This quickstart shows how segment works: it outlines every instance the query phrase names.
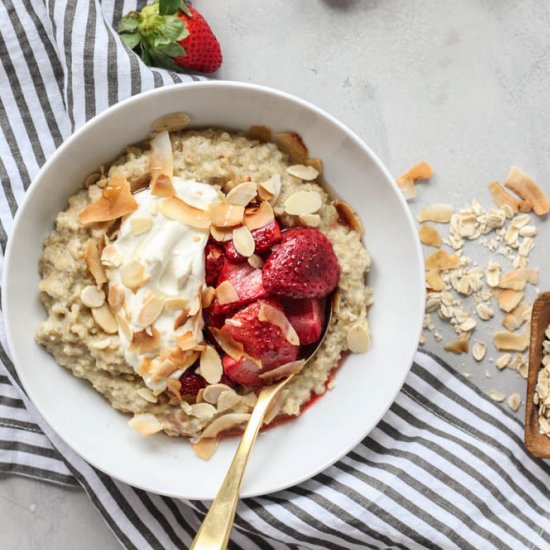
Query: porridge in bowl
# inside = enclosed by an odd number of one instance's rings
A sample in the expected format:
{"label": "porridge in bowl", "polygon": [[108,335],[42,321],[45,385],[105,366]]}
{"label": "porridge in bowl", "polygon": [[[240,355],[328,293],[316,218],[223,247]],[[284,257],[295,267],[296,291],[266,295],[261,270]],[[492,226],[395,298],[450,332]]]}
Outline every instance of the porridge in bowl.
{"label": "porridge in bowl", "polygon": [[[145,435],[163,431],[169,435],[190,437],[200,455],[207,457],[221,434],[246,424],[261,387],[296,372],[265,420],[297,416],[314,395],[322,394],[344,351],[366,352],[369,342],[367,311],[373,297],[365,282],[371,259],[361,240],[362,224],[350,206],[331,197],[321,185],[321,161],[311,158],[297,134],[270,134],[266,128],[254,127],[248,135],[216,129],[186,130],[177,127],[186,121],[181,115],[158,121],[150,141],[129,148],[117,161],[87,178],[83,188],[70,198],[66,209],[57,216],[55,228],[46,239],[40,265],[40,293],[48,317],[38,328],[36,339],[73,375],[88,380],[117,410],[134,415],[129,424]],[[304,360],[322,337],[330,299],[334,299],[334,312],[318,353],[304,366]]]}

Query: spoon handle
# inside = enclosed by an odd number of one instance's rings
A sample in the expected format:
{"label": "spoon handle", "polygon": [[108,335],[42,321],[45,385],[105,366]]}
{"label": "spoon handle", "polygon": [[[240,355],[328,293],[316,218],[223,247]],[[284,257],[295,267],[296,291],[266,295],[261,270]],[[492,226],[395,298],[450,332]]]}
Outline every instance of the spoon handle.
{"label": "spoon handle", "polygon": [[286,383],[288,378],[281,383],[266,387],[262,390],[246,427],[235,455],[222,485],[189,550],[223,550],[227,547],[238,502],[244,473],[250,453],[268,408],[273,399]]}

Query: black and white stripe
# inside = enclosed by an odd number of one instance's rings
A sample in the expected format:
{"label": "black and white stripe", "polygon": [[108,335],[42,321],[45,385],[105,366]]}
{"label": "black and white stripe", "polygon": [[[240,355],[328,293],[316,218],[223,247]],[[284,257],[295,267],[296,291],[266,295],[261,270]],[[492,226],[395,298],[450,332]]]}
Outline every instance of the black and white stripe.
{"label": "black and white stripe", "polygon": [[[367,439],[337,464],[303,484],[275,494],[240,502],[230,549],[307,549],[518,548],[550,548],[550,467],[531,458],[523,450],[521,425],[439,360],[419,353],[405,386],[389,412]],[[147,67],[121,43],[113,27],[123,14],[145,4],[147,0],[3,0],[0,7],[0,263],[17,206],[40,166],[74,129],[115,102],[146,89],[198,78]],[[147,493],[118,482],[93,468],[63,444],[39,415],[22,390],[7,352],[2,320],[0,316],[0,470],[68,485],[81,485],[124,547],[135,549],[187,548],[207,509],[207,503],[181,501]]]}

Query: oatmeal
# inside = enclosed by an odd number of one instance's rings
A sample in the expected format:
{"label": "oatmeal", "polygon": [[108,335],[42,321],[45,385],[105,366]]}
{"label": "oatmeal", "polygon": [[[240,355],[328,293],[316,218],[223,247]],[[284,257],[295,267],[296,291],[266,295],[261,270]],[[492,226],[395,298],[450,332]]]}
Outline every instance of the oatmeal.
{"label": "oatmeal", "polygon": [[[373,297],[365,282],[371,259],[361,241],[362,224],[348,204],[331,199],[319,183],[321,162],[307,157],[307,150],[295,134],[273,135],[275,143],[219,130],[157,132],[149,143],[128,148],[123,156],[86,182],[86,186],[70,198],[66,209],[57,216],[55,228],[46,240],[40,264],[40,293],[48,318],[38,328],[37,339],[65,369],[86,380],[119,411],[133,414],[131,425],[146,435],[160,431],[201,441],[196,451],[203,457],[216,446],[211,443],[222,432],[247,422],[260,387],[290,372],[299,371],[283,391],[277,407],[270,415],[297,415],[313,394],[323,394],[330,373],[337,365],[344,351],[366,352],[370,342],[366,311]],[[303,367],[302,353],[320,338],[329,295],[336,285],[338,294],[335,310],[319,353]],[[300,265],[286,265],[285,249],[293,250],[324,272],[324,277],[312,275],[302,286]],[[247,332],[259,331],[266,336],[256,348]]]}

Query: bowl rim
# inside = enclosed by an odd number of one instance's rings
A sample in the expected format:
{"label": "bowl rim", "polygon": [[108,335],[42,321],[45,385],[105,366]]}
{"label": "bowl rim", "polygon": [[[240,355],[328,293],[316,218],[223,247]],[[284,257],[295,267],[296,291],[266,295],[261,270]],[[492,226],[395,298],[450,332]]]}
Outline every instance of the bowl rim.
{"label": "bowl rim", "polygon": [[[17,232],[26,209],[38,187],[44,174],[85,131],[100,123],[114,112],[123,108],[148,96],[161,95],[177,88],[193,87],[197,88],[242,89],[278,97],[297,104],[334,124],[358,146],[374,163],[383,175],[401,203],[407,223],[414,238],[417,276],[419,281],[424,281],[424,266],[422,249],[413,216],[403,196],[389,171],[379,158],[365,142],[352,130],[328,112],[312,103],[287,92],[263,85],[222,80],[211,80],[172,84],[148,90],[122,100],[112,105],[86,122],[58,147],[40,169],[27,189],[14,217],[10,234],[7,241],[2,277],[2,308],[5,319],[9,319],[11,309],[9,293],[5,290],[14,252],[13,247],[13,237]],[[417,345],[409,353],[408,368],[404,370],[386,407],[375,419],[371,430],[354,439],[346,448],[342,448],[328,460],[304,475],[291,479],[285,484],[268,491],[242,491],[241,498],[247,498],[260,496],[291,487],[310,479],[337,462],[354,448],[375,428],[394,402],[402,387],[413,363]],[[5,329],[8,349],[23,388],[37,410],[58,437],[81,458],[102,472],[101,466],[72,447],[63,437],[47,411],[42,411],[35,403],[32,390],[23,371],[18,368],[19,361],[10,324],[5,321]],[[115,479],[137,488],[154,492],[151,488],[138,484],[123,477],[106,473]],[[192,497],[168,492],[156,492],[165,496],[195,500],[204,500],[210,498],[202,495]],[[421,333],[425,308],[421,307],[417,313],[415,332]],[[425,298],[425,287],[422,283],[418,291],[423,305]]]}

